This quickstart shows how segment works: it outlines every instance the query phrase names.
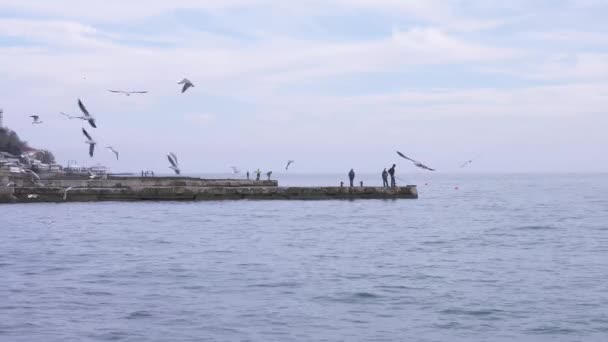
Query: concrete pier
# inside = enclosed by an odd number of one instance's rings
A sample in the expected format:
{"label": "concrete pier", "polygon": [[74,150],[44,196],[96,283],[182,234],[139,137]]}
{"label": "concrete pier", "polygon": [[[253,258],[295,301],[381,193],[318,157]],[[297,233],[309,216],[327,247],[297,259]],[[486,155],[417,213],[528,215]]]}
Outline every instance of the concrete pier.
{"label": "concrete pier", "polygon": [[370,187],[279,187],[277,181],[261,181],[226,179],[202,179],[182,177],[151,177],[147,178],[131,177],[113,177],[101,180],[75,179],[51,179],[41,181],[45,186],[36,186],[26,177],[8,177],[10,181],[16,183],[15,187],[0,186],[0,203],[63,202],[124,201],[192,201],[225,200],[320,200],[343,199],[389,199],[406,198],[413,199],[418,197],[416,185],[392,188]]}

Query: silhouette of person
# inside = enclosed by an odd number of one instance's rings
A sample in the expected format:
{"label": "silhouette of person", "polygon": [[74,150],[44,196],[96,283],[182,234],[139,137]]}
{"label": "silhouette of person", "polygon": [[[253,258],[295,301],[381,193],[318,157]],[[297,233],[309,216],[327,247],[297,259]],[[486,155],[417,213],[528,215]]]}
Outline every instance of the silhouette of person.
{"label": "silhouette of person", "polygon": [[393,164],[391,168],[388,171],[389,174],[391,178],[391,187],[396,187],[395,174],[395,170],[396,164]]}
{"label": "silhouette of person", "polygon": [[385,167],[382,173],[383,187],[389,187],[388,178],[388,173],[386,168]]}
{"label": "silhouette of person", "polygon": [[355,173],[353,169],[351,168],[350,172],[348,174],[350,182],[350,187],[352,187],[355,185],[353,184],[355,177]]}

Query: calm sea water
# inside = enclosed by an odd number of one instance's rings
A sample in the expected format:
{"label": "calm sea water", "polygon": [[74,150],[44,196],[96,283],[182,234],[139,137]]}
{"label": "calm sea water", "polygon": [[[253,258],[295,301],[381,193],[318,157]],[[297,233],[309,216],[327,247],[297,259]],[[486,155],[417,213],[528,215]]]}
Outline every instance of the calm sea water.
{"label": "calm sea water", "polygon": [[[185,203],[89,203],[0,205],[0,341],[513,341],[608,341],[608,175],[468,175],[416,174],[405,182],[419,184],[420,200],[293,201],[240,201]],[[284,184],[336,184],[343,176],[280,176]],[[377,176],[365,176],[365,184],[380,183]]]}

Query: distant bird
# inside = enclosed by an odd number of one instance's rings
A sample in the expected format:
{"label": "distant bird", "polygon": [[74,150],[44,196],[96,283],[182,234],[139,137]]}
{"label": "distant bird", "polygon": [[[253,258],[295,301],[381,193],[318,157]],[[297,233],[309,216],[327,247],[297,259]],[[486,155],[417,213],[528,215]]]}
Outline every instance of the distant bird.
{"label": "distant bird", "polygon": [[271,179],[272,171],[267,172],[266,174],[268,178],[269,181]]}
{"label": "distant bird", "polygon": [[117,160],[119,160],[119,152],[112,147],[114,146],[107,146],[106,148],[110,151],[115,155]]}
{"label": "distant bird", "polygon": [[240,170],[235,166],[231,166],[230,168],[232,169],[232,173],[235,174],[239,174],[240,172]]}
{"label": "distant bird", "polygon": [[177,156],[172,152],[170,152],[169,155],[171,155],[171,156],[176,163],[177,164],[179,163],[178,160]]}
{"label": "distant bird", "polygon": [[70,119],[79,119],[79,117],[69,115],[63,112],[60,112],[60,114],[65,116]]}
{"label": "distant bird", "polygon": [[96,143],[89,134],[84,128],[82,128],[82,132],[87,139],[88,140],[84,142],[88,144],[89,144],[89,153],[90,157],[93,157]]}
{"label": "distant bird", "polygon": [[171,166],[168,167],[173,170],[176,173],[174,174],[180,175],[181,171],[179,167],[177,158],[175,154],[171,152],[168,155],[167,153],[167,157],[171,165]]}
{"label": "distant bird", "polygon": [[40,195],[34,194],[28,194],[27,197],[29,199],[37,199],[39,196]]}
{"label": "distant bird", "polygon": [[469,160],[467,161],[461,165],[460,164],[460,168],[463,168],[469,165],[473,162],[473,160]]}
{"label": "distant bird", "polygon": [[188,89],[191,87],[194,87],[194,85],[191,81],[186,78],[183,79],[183,80],[177,83],[178,84],[183,84],[183,87],[181,93],[183,93]]}
{"label": "distant bird", "polygon": [[83,114],[84,115],[79,117],[75,117],[73,118],[78,118],[89,122],[89,123],[93,128],[97,128],[96,123],[94,116],[90,114],[80,99],[78,99],[78,103],[79,107]]}
{"label": "distant bird", "polygon": [[69,191],[73,189],[73,187],[69,187],[64,190],[63,201],[66,201],[67,200],[67,196],[68,192]]}
{"label": "distant bird", "polygon": [[285,170],[288,170],[289,166],[295,162],[294,160],[289,160],[287,163],[286,168],[285,166]]}
{"label": "distant bird", "polygon": [[147,91],[128,91],[116,90],[112,90],[108,89],[109,92],[116,93],[125,94],[123,95],[129,96],[132,94],[145,94],[149,92]]}
{"label": "distant bird", "polygon": [[412,162],[413,162],[413,164],[419,168],[431,171],[435,171],[435,169],[433,169],[417,161],[406,156],[402,153],[398,151],[397,150],[397,154],[403,158]]}
{"label": "distant bird", "polygon": [[41,124],[44,122],[39,120],[39,116],[37,115],[32,115],[30,116],[33,120],[32,124]]}
{"label": "distant bird", "polygon": [[95,174],[89,169],[87,171],[89,175],[89,179],[92,180],[96,179],[96,177],[97,179],[99,175]]}
{"label": "distant bird", "polygon": [[[32,182],[36,183],[38,183],[40,182],[40,178],[38,174],[35,172],[29,169],[22,169],[21,173],[26,173],[32,176]],[[35,182],[34,181],[35,179]]]}
{"label": "distant bird", "polygon": [[7,182],[9,183],[5,184],[5,187],[14,187],[17,185],[13,182]]}

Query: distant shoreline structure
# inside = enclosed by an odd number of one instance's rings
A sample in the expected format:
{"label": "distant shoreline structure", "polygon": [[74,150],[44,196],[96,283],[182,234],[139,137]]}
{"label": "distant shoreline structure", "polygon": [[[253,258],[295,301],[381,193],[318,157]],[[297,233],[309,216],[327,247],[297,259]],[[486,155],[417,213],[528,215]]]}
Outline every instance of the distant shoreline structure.
{"label": "distant shoreline structure", "polygon": [[14,183],[12,187],[0,186],[0,203],[65,202],[130,201],[196,201],[247,200],[338,200],[369,199],[418,199],[418,193],[415,185],[391,188],[375,187],[349,187],[343,186],[325,187],[321,186],[299,187],[280,187],[277,180],[207,179],[188,177],[131,177],[111,175],[104,179],[70,178],[53,178],[40,180],[42,184],[34,185],[26,175],[0,174],[0,181],[4,184]]}

